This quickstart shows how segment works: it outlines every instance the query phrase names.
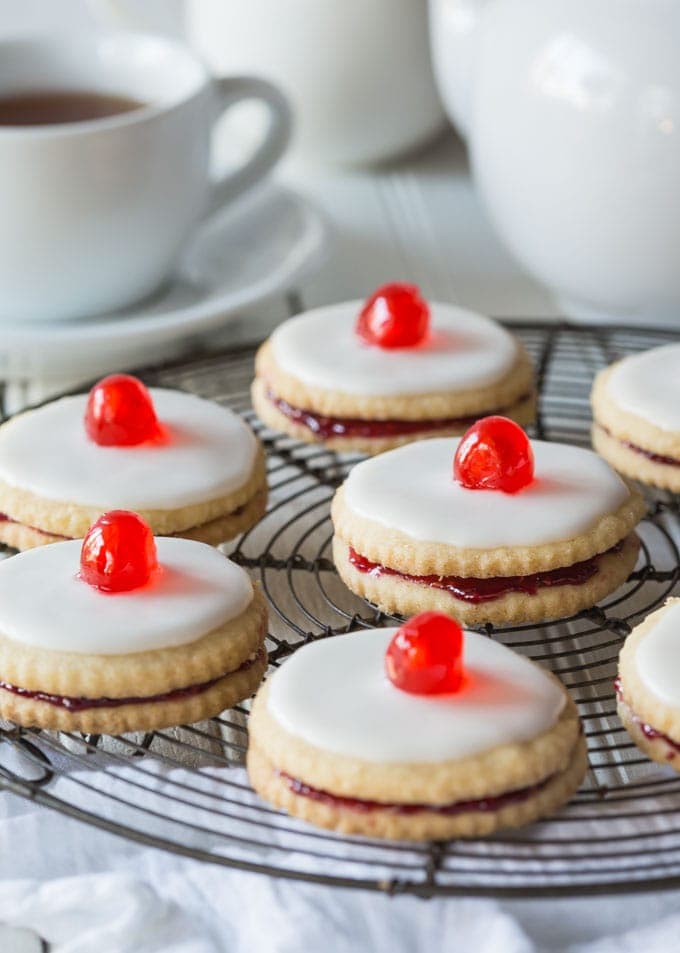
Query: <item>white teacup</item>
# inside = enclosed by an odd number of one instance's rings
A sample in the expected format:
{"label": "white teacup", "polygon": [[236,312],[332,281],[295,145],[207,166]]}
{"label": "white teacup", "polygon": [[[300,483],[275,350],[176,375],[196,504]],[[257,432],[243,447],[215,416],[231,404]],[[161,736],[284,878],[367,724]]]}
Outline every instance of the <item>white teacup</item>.
{"label": "white teacup", "polygon": [[[140,108],[107,117],[70,123],[24,126],[0,125],[0,320],[56,320],[88,317],[120,308],[153,292],[167,276],[181,248],[201,219],[226,205],[265,176],[285,150],[290,132],[289,111],[284,97],[268,82],[252,77],[212,78],[188,48],[160,36],[120,32],[78,32],[60,35],[35,34],[0,41],[0,99],[30,91],[80,91],[128,97],[142,103]],[[261,146],[244,166],[217,179],[210,177],[211,129],[224,111],[243,99],[261,99],[269,108],[270,122]]]}

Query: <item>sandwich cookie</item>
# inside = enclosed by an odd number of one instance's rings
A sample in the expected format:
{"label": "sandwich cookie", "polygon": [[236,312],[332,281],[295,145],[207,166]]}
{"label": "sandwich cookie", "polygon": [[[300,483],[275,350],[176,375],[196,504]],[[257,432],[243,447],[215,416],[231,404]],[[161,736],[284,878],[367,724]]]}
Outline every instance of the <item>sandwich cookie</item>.
{"label": "sandwich cookie", "polygon": [[414,286],[397,284],[382,287],[365,303],[354,301],[317,309],[284,322],[261,347],[257,356],[252,398],[256,412],[268,426],[305,442],[321,442],[336,450],[376,453],[425,437],[462,434],[475,419],[490,413],[502,413],[521,423],[530,424],[536,411],[532,364],[521,343],[497,323],[486,317],[445,304],[426,303]]}
{"label": "sandwich cookie", "polygon": [[669,599],[665,606],[653,613],[628,636],[620,653],[618,677],[616,683],[618,714],[624,726],[637,746],[652,760],[669,765],[680,772],[680,598]]}
{"label": "sandwich cookie", "polygon": [[433,439],[403,447],[356,465],[332,501],[333,555],[339,574],[350,589],[387,612],[407,615],[426,610],[443,611],[466,623],[501,625],[565,617],[591,606],[619,587],[635,566],[639,545],[634,529],[646,510],[641,496],[593,452],[571,446],[529,440],[520,427],[505,418],[491,417],[476,423],[461,440]]}
{"label": "sandwich cookie", "polygon": [[680,343],[653,349],[618,361],[597,375],[592,392],[592,402],[594,421],[592,438],[594,448],[618,470],[627,476],[660,488],[680,493]]}
{"label": "sandwich cookie", "polygon": [[114,375],[99,382],[88,395],[66,397],[14,417],[0,427],[0,541],[21,550],[59,540],[83,537],[94,520],[106,510],[121,508],[139,512],[157,535],[178,535],[216,545],[252,527],[264,513],[267,496],[265,457],[259,441],[239,416],[217,404],[180,391],[145,388],[140,381],[127,375]]}
{"label": "sandwich cookie", "polygon": [[306,821],[347,834],[410,840],[443,839],[486,835],[502,827],[518,827],[550,814],[570,799],[586,772],[586,748],[575,706],[558,679],[503,645],[475,632],[462,632],[455,620],[426,612],[398,629],[376,629],[320,640],[302,647],[275,672],[258,692],[249,721],[248,773],[253,787],[265,800]]}
{"label": "sandwich cookie", "polygon": [[190,539],[153,537],[149,528],[136,514],[116,511],[99,518],[84,541],[69,541],[36,548],[0,562],[0,717],[27,727],[111,734],[136,730],[148,730],[196,721],[213,716],[248,697],[257,687],[268,664],[265,649],[267,614],[264,599],[243,570],[214,548]]}

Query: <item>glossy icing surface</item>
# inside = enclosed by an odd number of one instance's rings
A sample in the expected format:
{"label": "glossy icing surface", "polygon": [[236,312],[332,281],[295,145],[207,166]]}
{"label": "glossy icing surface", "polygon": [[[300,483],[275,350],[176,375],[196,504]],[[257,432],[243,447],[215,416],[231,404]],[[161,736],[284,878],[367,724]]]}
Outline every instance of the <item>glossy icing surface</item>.
{"label": "glossy icing surface", "polygon": [[268,708],[271,715],[289,732],[326,751],[376,762],[427,762],[454,759],[484,752],[499,745],[525,741],[549,729],[556,721],[565,703],[563,691],[545,673],[522,656],[478,633],[465,632],[464,659],[466,678],[462,691],[450,696],[418,696],[398,690],[384,674],[384,654],[396,629],[375,629],[321,640],[296,651],[269,680]]}
{"label": "glossy icing surface", "polygon": [[94,654],[117,655],[177,646],[195,641],[242,613],[252,601],[252,585],[246,573],[214,548],[198,542],[177,538],[156,538],[161,571],[150,583],[139,589],[118,593],[104,593],[90,586],[78,577],[81,540],[68,541],[28,550],[0,563],[0,633],[15,641],[56,651]]}
{"label": "glossy icing surface", "polygon": [[535,458],[535,481],[517,494],[506,494],[500,491],[466,489],[453,480],[452,466],[458,439],[438,438],[413,443],[362,462],[353,468],[345,483],[345,502],[354,513],[400,531],[414,539],[476,549],[539,544],[569,539],[590,530],[600,517],[617,509],[629,497],[629,490],[621,478],[594,452],[566,445],[532,440]]}
{"label": "glossy icing surface", "polygon": [[671,344],[625,358],[613,368],[607,380],[607,392],[623,410],[647,420],[659,428],[674,431],[680,430],[680,344]]}
{"label": "glossy icing surface", "polygon": [[251,475],[257,452],[257,441],[247,425],[234,413],[211,402],[178,391],[151,389],[155,407],[166,434],[161,442],[129,447],[99,446],[87,437],[83,421],[87,395],[63,398],[15,418],[0,429],[0,480],[49,499],[105,509],[171,509],[202,502],[230,493],[245,484]]}
{"label": "glossy icing surface", "polygon": [[430,338],[418,347],[389,350],[367,345],[355,334],[354,326],[363,302],[353,301],[316,309],[285,322],[276,329],[271,338],[274,357],[280,368],[308,385],[351,394],[370,396],[390,396],[444,390],[454,392],[490,385],[505,376],[511,369],[517,358],[517,346],[513,337],[497,323],[486,317],[448,305],[431,303],[432,324]]}
{"label": "glossy icing surface", "polygon": [[669,607],[654,626],[638,644],[635,656],[639,677],[653,694],[667,704],[680,707],[680,602],[676,602]]}

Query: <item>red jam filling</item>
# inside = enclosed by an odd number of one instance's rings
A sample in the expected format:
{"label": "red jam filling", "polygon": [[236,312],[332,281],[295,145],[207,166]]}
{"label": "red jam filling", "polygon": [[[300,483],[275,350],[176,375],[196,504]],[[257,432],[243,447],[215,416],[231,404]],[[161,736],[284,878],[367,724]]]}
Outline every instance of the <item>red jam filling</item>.
{"label": "red jam filling", "polygon": [[334,795],[328,792],[310,786],[280,771],[280,776],[284,779],[293,793],[340,809],[363,813],[368,813],[379,810],[396,814],[409,815],[425,811],[449,816],[472,812],[495,812],[515,803],[520,803],[539,792],[551,782],[552,776],[534,785],[486,798],[460,801],[446,805],[410,804],[386,803]]}
{"label": "red jam filling", "polygon": [[[286,417],[296,423],[304,426],[321,439],[326,439],[336,436],[352,438],[374,438],[398,436],[406,436],[411,434],[432,432],[455,427],[463,428],[472,424],[479,418],[479,414],[467,417],[420,420],[370,420],[355,418],[345,418],[324,416],[313,411],[295,407],[269,390],[266,394],[270,402]],[[518,398],[518,403],[528,398],[528,394]]]}
{"label": "red jam filling", "polygon": [[[451,593],[454,597],[466,602],[477,604],[497,599],[511,592],[519,592],[534,596],[539,588],[567,585],[580,585],[592,578],[598,571],[599,555],[587,560],[568,566],[524,576],[493,577],[485,578],[427,575],[423,576],[406,574],[371,561],[350,547],[349,552],[349,561],[357,571],[375,576],[387,575],[399,577],[432,588],[445,590]],[[622,543],[619,543],[607,552],[612,553],[620,551]]]}
{"label": "red jam filling", "polygon": [[[155,703],[182,700],[201,694],[218,682],[223,675],[206,682],[174,690],[153,696],[113,698],[104,697],[91,699],[91,698],[65,696],[30,690],[15,686],[0,679],[0,689],[4,690],[21,697],[34,699],[74,713],[80,712],[91,709],[106,708],[112,708],[141,703]],[[232,673],[224,674],[233,674],[237,671],[245,671],[261,659],[264,653],[263,648],[254,658],[248,660]]]}
{"label": "red jam filling", "polygon": [[675,458],[655,453],[639,446],[629,441],[616,437],[605,427],[600,428],[611,437],[627,448],[645,457],[654,463],[658,463],[664,465],[680,467],[680,460]]}
{"label": "red jam filling", "polygon": [[[667,735],[659,731],[641,720],[631,708],[630,711],[632,717],[644,735],[650,740],[661,740],[673,750],[669,755],[669,760],[674,758],[676,752],[680,753],[680,744],[676,742]],[[620,678],[618,676],[614,682],[614,686],[617,696],[624,704],[628,705],[623,695]]]}

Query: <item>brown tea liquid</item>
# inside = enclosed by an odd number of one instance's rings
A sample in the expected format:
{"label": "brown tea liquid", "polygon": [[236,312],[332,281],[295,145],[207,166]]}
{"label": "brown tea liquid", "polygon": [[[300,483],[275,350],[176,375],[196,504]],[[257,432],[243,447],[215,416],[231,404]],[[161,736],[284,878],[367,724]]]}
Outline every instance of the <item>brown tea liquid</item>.
{"label": "brown tea liquid", "polygon": [[128,97],[83,90],[57,91],[51,89],[17,93],[0,97],[0,126],[32,126],[74,123],[105,118],[129,112],[142,107],[143,103]]}

